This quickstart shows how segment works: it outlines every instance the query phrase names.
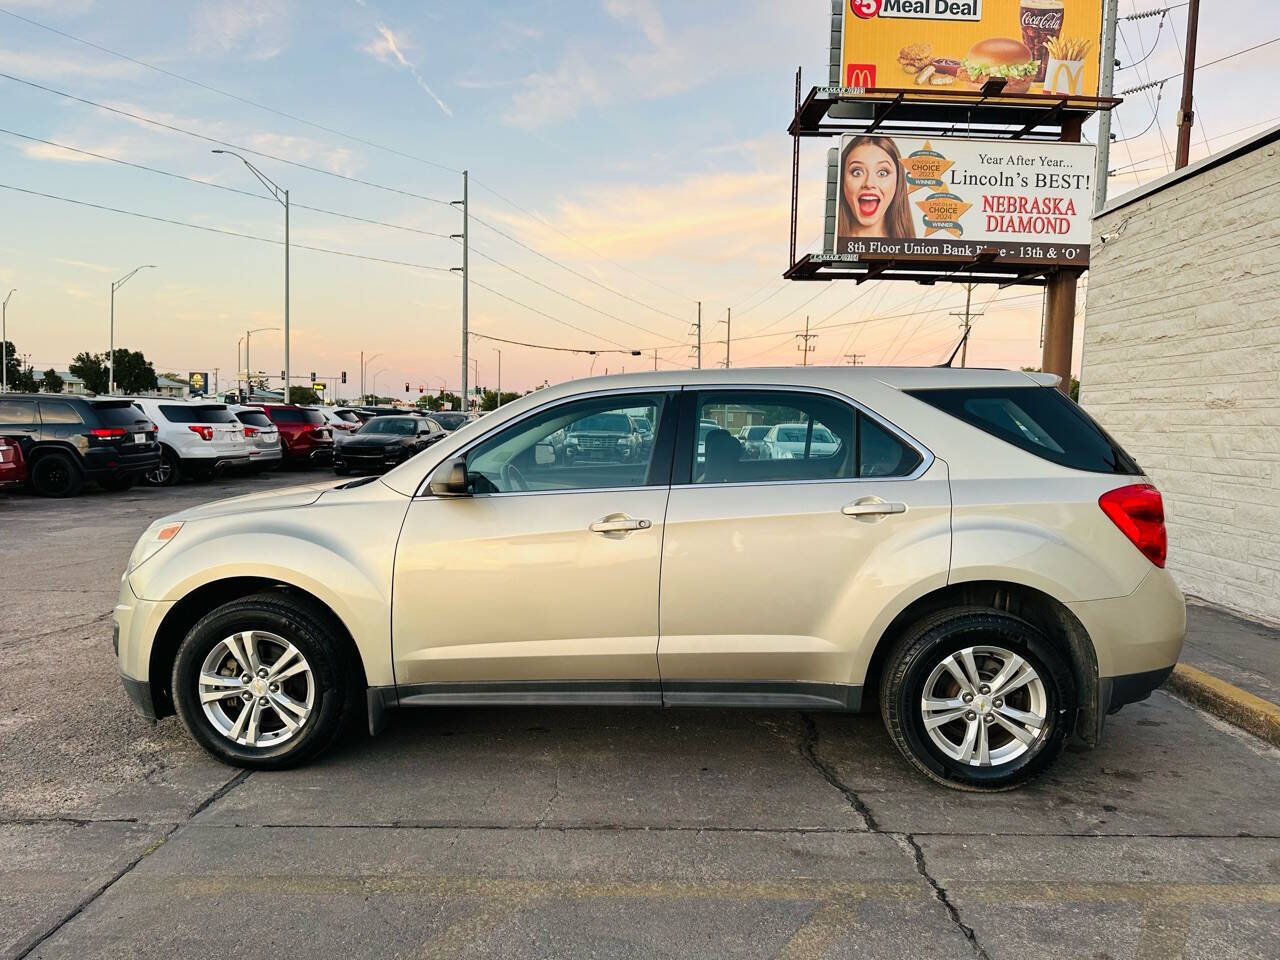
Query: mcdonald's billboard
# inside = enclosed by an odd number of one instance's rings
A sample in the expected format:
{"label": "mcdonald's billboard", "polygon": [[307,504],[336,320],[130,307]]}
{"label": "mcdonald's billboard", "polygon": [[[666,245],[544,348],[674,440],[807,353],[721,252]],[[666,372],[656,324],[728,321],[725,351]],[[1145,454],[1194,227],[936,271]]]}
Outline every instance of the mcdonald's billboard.
{"label": "mcdonald's billboard", "polygon": [[892,259],[971,262],[984,253],[993,253],[997,262],[1086,267],[1089,263],[1095,148],[1088,144],[954,138],[930,138],[848,134],[842,138],[840,149],[831,151],[828,181],[827,254],[818,260]]}
{"label": "mcdonald's billboard", "polygon": [[979,90],[993,77],[1005,80],[1004,95],[1053,93],[1087,97],[1097,96],[1103,0],[832,0],[840,8],[839,31],[833,34],[833,65],[838,62],[840,73],[836,85],[849,88],[920,88],[921,92]]}

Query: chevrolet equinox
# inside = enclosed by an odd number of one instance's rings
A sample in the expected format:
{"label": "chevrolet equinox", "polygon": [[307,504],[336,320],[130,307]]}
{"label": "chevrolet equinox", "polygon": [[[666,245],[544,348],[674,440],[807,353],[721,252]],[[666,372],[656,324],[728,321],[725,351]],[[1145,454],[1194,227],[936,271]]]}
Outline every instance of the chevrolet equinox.
{"label": "chevrolet equinox", "polygon": [[[114,616],[119,665],[128,694],[148,718],[175,712],[203,748],[229,764],[270,770],[312,759],[332,743],[348,717],[364,714],[375,733],[391,709],[420,705],[635,704],[857,711],[874,703],[899,751],[921,773],[949,787],[1006,790],[1046,769],[1072,735],[1096,745],[1107,715],[1150,694],[1170,672],[1184,642],[1185,602],[1165,566],[1166,538],[1161,497],[1129,455],[1044,375],[994,370],[887,368],[788,368],[625,375],[574,382],[535,392],[465,426],[381,477],[297,487],[210,503],[158,520],[139,539],[123,576]],[[626,417],[649,428],[648,442],[587,426]],[[786,441],[747,445],[738,436],[749,426],[767,426]],[[578,437],[581,456],[565,456],[569,437]]]}

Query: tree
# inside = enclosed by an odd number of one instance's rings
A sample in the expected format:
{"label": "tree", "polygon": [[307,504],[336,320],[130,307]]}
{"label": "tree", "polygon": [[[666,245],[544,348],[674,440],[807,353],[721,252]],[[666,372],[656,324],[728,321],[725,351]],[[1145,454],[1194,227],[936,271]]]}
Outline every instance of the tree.
{"label": "tree", "polygon": [[50,368],[44,372],[41,384],[41,388],[44,392],[56,394],[62,393],[65,383],[63,379],[57,373],[54,369]]}
{"label": "tree", "polygon": [[39,387],[32,366],[28,366],[19,369],[17,375],[10,378],[9,383],[12,390],[31,393],[38,391]]}
{"label": "tree", "polygon": [[508,403],[519,398],[520,394],[514,392],[502,391],[500,403],[498,393],[492,390],[485,389],[481,396],[479,407],[480,411],[489,411],[496,410],[500,405]]}
{"label": "tree", "polygon": [[117,348],[114,353],[114,373],[117,389],[123,394],[134,395],[156,390],[158,386],[158,379],[153,365],[147,361],[141,351],[131,351],[125,348]]}
{"label": "tree", "polygon": [[84,381],[86,391],[96,394],[106,393],[108,389],[108,371],[104,354],[91,354],[87,352],[81,352],[76,355],[68,367],[70,373]]}
{"label": "tree", "polygon": [[6,371],[6,380],[12,386],[20,371],[21,365],[15,346],[12,342],[6,341],[4,343],[5,350],[4,354]]}
{"label": "tree", "polygon": [[289,391],[288,402],[296,404],[321,404],[321,399],[315,391],[309,387],[303,386],[290,386]]}

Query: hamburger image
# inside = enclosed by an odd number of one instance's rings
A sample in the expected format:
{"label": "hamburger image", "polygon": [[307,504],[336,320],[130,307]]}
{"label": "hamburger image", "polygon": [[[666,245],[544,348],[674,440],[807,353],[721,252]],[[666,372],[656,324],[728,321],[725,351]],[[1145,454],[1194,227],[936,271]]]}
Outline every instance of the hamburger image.
{"label": "hamburger image", "polygon": [[1033,58],[1031,50],[1021,41],[1006,37],[993,37],[976,43],[963,60],[960,76],[979,90],[990,78],[1001,78],[1006,80],[1004,94],[1015,94],[1028,92],[1037,72],[1039,61]]}

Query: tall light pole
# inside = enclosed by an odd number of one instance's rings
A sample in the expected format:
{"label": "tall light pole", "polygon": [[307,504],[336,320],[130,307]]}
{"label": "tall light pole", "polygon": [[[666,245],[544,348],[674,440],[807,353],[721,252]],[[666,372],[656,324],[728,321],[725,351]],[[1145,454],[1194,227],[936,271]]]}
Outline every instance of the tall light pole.
{"label": "tall light pole", "polygon": [[241,160],[249,170],[270,192],[273,198],[283,205],[284,211],[284,379],[283,401],[289,404],[290,388],[290,286],[289,197],[289,192],[277,185],[240,154],[228,150],[214,149],[214,154],[229,154]]}
{"label": "tall light pole", "polygon": [[7,305],[16,288],[9,291],[0,309],[0,392],[7,392],[7,348],[8,344],[7,337]]}
{"label": "tall light pole", "polygon": [[[246,331],[244,339],[245,341],[245,349],[244,353],[246,386],[246,396],[251,398],[252,390],[252,371],[250,363],[250,350],[251,334],[255,332],[275,331],[281,329],[276,327],[268,327],[266,328],[256,328]],[[284,402],[288,403],[288,392],[286,388],[284,396]]]}
{"label": "tall light pole", "polygon": [[463,197],[461,201],[456,201],[451,205],[462,206],[462,233],[451,235],[451,239],[460,239],[462,244],[462,267],[451,269],[461,273],[462,283],[461,311],[462,317],[462,383],[463,411],[466,412],[466,400],[468,389],[468,356],[469,346],[468,317],[469,276],[468,265],[469,239],[469,205],[468,200],[469,174],[466,169],[462,172],[463,180]]}
{"label": "tall light pole", "polygon": [[363,399],[366,394],[365,387],[365,381],[368,364],[384,354],[380,352],[372,355],[366,359],[361,353],[361,389],[362,403]]}
{"label": "tall light pole", "polygon": [[502,406],[501,375],[501,355],[502,351],[498,348],[494,348],[497,355],[497,407]]}
{"label": "tall light pole", "polygon": [[155,265],[148,264],[139,266],[117,281],[113,281],[111,285],[110,308],[109,341],[109,351],[108,355],[109,369],[109,382],[108,393],[113,395],[115,391],[114,368],[114,298],[115,292],[137,273],[142,269],[155,268]]}
{"label": "tall light pole", "polygon": [[389,368],[383,368],[373,374],[371,383],[372,389],[372,393],[375,399],[375,404],[378,398],[377,395],[376,386],[377,378],[383,373],[388,372]]}

